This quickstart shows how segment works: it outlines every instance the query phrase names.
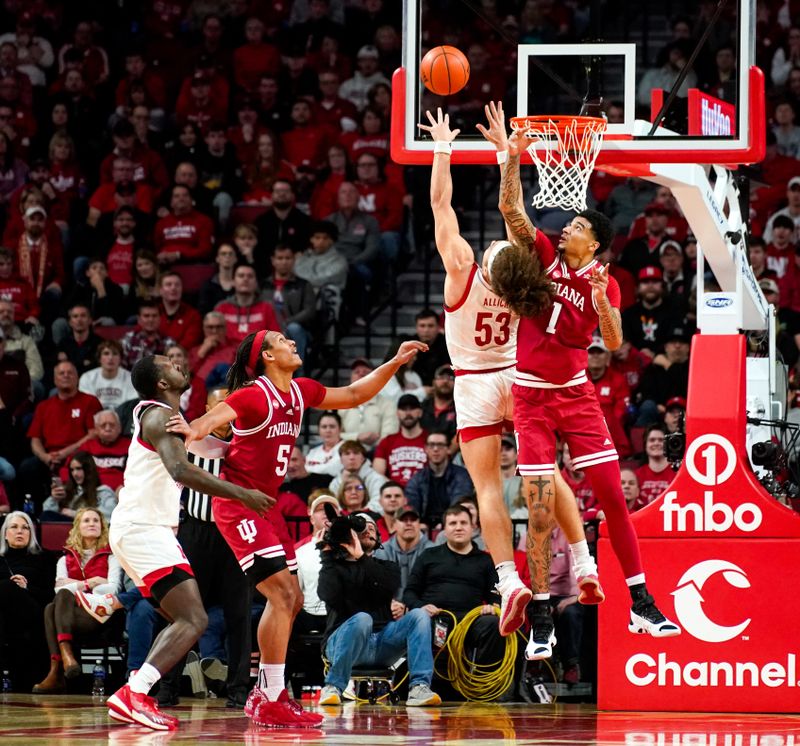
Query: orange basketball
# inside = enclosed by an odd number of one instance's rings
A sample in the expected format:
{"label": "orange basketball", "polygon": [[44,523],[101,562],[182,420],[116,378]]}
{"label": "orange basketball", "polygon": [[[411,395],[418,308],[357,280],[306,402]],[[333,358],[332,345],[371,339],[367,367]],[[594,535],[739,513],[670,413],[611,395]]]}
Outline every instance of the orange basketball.
{"label": "orange basketball", "polygon": [[445,96],[453,94],[463,89],[469,79],[470,67],[466,56],[458,49],[452,46],[445,45],[434,47],[421,59],[420,72],[421,79],[426,88],[435,94]]}

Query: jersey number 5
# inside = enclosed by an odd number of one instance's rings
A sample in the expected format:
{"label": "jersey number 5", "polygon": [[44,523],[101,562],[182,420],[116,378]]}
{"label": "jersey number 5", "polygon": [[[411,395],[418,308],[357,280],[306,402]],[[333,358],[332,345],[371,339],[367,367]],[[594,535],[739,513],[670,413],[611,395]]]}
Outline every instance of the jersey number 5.
{"label": "jersey number 5", "polygon": [[[476,318],[475,330],[477,333],[474,339],[475,344],[480,347],[488,345],[493,342],[496,346],[501,346],[505,344],[509,341],[510,333],[510,325],[511,315],[507,312],[495,314],[491,312],[478,312]],[[497,333],[493,334],[496,329]]]}
{"label": "jersey number 5", "polygon": [[279,447],[276,458],[277,464],[275,471],[277,476],[284,477],[288,471],[289,459],[293,446],[288,444],[284,444]]}

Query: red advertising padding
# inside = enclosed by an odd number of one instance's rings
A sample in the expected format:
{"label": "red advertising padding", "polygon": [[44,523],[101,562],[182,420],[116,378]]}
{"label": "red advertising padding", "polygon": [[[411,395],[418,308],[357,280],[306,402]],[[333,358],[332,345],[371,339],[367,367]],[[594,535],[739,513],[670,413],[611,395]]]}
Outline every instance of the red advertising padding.
{"label": "red advertising padding", "polygon": [[642,539],[641,547],[648,587],[664,614],[684,630],[679,637],[661,638],[631,634],[627,629],[631,601],[608,539],[600,539],[600,573],[608,597],[600,608],[598,638],[598,705],[601,709],[736,712],[787,712],[800,710],[800,638],[794,626],[800,615],[800,594],[782,592],[779,577],[785,569],[787,582],[797,562],[797,544],[783,540],[734,539],[717,542],[704,539]]}
{"label": "red advertising padding", "polygon": [[693,136],[736,136],[736,106],[703,92],[695,88],[691,88],[688,92],[688,135]]}
{"label": "red advertising padding", "polygon": [[[745,449],[746,416],[745,341],[742,335],[694,335],[690,362],[685,458],[671,485],[651,504],[631,517],[639,538],[648,588],[662,612],[684,630],[679,637],[656,639],[627,632],[631,599],[608,538],[601,538],[598,549],[600,574],[608,599],[599,609],[598,704],[608,709],[765,712],[800,711],[800,637],[793,623],[800,613],[800,594],[782,591],[784,583],[790,583],[800,551],[800,516],[768,495],[752,473]],[[601,537],[607,536],[605,524],[601,524]]]}

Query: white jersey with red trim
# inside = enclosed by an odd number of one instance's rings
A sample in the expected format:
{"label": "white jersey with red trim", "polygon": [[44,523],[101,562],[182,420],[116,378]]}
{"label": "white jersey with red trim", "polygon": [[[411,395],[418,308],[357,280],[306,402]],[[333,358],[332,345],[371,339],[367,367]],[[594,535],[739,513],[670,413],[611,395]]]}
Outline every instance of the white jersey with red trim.
{"label": "white jersey with red trim", "polygon": [[113,511],[111,521],[115,524],[119,523],[142,524],[172,527],[177,527],[179,523],[181,485],[175,482],[169,474],[158,453],[153,447],[143,441],[141,435],[141,417],[148,407],[157,406],[172,410],[166,403],[146,399],[135,406],[133,411],[134,431],[124,472],[124,483],[119,493],[118,504]]}
{"label": "white jersey with red trim", "polygon": [[451,307],[445,306],[445,334],[448,351],[454,368],[457,372],[501,370],[515,365],[517,333],[519,318],[510,311],[506,303],[495,294],[484,278],[481,270],[476,263],[471,269],[464,293],[458,302]]}

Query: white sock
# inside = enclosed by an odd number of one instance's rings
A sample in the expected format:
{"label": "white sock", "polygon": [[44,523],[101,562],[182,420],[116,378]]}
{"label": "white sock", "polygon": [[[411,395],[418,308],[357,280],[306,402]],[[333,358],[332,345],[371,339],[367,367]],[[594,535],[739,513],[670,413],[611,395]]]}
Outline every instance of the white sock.
{"label": "white sock", "polygon": [[131,690],[136,693],[147,695],[151,689],[161,678],[161,673],[155,667],[148,663],[144,663],[135,674],[131,676],[129,683]]}
{"label": "white sock", "polygon": [[498,575],[498,587],[513,587],[514,585],[521,584],[521,580],[519,576],[513,561],[507,561],[499,563],[495,568]]}
{"label": "white sock", "polygon": [[626,584],[629,588],[635,585],[645,584],[645,573],[640,574],[626,579]]}
{"label": "white sock", "polygon": [[276,701],[285,687],[284,676],[285,664],[269,664],[259,663],[259,669],[258,686],[266,695],[270,701]]}
{"label": "white sock", "polygon": [[536,601],[548,601],[550,598],[550,593],[536,593],[538,594],[533,594],[533,600]]}
{"label": "white sock", "polygon": [[587,542],[585,539],[570,545],[573,560],[573,564],[578,566],[582,565],[585,560],[591,559],[591,555],[589,551]]}

